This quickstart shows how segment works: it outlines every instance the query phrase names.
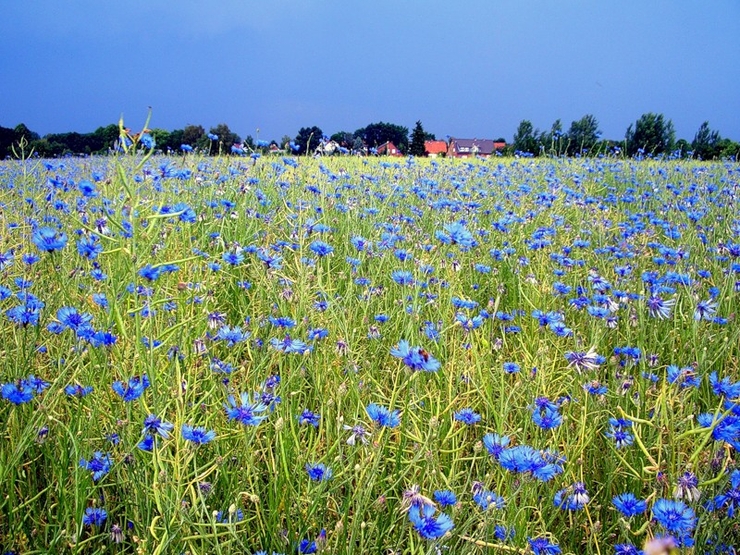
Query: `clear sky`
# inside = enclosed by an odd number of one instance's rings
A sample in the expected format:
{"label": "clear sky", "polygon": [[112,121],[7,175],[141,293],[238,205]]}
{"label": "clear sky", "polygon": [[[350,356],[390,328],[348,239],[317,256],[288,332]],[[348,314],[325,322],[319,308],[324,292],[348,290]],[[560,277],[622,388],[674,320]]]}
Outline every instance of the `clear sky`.
{"label": "clear sky", "polygon": [[192,122],[208,128],[224,121],[237,133],[267,139],[295,136],[300,127],[318,125],[326,134],[355,129],[380,120],[412,127],[417,119],[438,136],[511,139],[520,120],[529,118],[536,128],[545,129],[560,117],[565,128],[585,114],[595,115],[605,138],[622,139],[628,125],[647,112],[662,113],[673,121],[679,138],[691,140],[704,119],[723,135],[740,141],[740,0],[503,1],[495,0],[408,0],[360,2],[349,0],[212,0],[143,1],[37,0],[3,2],[0,8],[0,126],[11,127],[21,122],[40,134],[69,131],[87,132],[116,121],[123,112],[126,124],[135,129],[144,123],[148,105],[153,109],[152,127],[181,128]]}

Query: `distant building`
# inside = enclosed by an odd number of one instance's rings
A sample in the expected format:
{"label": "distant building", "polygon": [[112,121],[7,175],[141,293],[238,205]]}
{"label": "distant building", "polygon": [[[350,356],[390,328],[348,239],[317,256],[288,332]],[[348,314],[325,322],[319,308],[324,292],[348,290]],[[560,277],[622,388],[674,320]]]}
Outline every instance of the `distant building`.
{"label": "distant building", "polygon": [[437,140],[431,141],[425,141],[425,149],[429,157],[434,158],[439,156],[446,155],[448,150],[448,145],[445,141]]}
{"label": "distant building", "polygon": [[464,158],[478,156],[485,157],[489,157],[496,151],[504,150],[506,142],[498,142],[487,139],[467,139],[451,138],[448,146],[447,155],[451,157]]}
{"label": "distant building", "polygon": [[376,148],[377,155],[400,156],[404,156],[393,143],[389,141],[389,142],[384,143]]}

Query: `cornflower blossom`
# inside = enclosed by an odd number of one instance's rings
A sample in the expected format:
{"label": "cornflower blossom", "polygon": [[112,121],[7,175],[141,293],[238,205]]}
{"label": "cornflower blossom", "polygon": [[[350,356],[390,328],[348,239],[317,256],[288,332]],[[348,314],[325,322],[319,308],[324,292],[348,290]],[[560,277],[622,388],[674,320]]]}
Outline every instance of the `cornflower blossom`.
{"label": "cornflower blossom", "polygon": [[690,503],[698,501],[701,495],[701,493],[698,488],[698,479],[696,475],[688,471],[679,477],[675,488],[673,494],[676,499],[685,499]]}
{"label": "cornflower blossom", "polygon": [[378,426],[383,427],[394,428],[400,425],[400,417],[401,415],[399,410],[390,411],[388,408],[372,403],[366,407],[366,412],[370,419],[378,424]]}
{"label": "cornflower blossom", "polygon": [[581,482],[575,482],[572,486],[559,490],[555,495],[553,501],[554,505],[561,509],[566,509],[572,511],[582,509],[589,502],[590,498],[584,484]]}
{"label": "cornflower blossom", "polygon": [[647,503],[643,500],[638,499],[633,493],[623,493],[613,498],[612,503],[619,512],[626,517],[629,518],[642,514],[647,510]]}
{"label": "cornflower blossom", "polygon": [[147,375],[145,374],[140,377],[138,376],[131,377],[126,385],[122,381],[117,381],[112,384],[113,391],[122,398],[124,402],[130,402],[137,399],[142,396],[145,390],[151,385]]}
{"label": "cornflower blossom", "polygon": [[622,419],[609,418],[610,427],[610,431],[605,434],[608,437],[614,441],[617,449],[622,449],[631,445],[634,441],[634,437],[628,430],[632,425],[632,421]]}
{"label": "cornflower blossom", "polygon": [[694,320],[697,321],[703,320],[712,321],[717,309],[717,303],[713,301],[709,300],[703,300],[698,302],[693,315]]}
{"label": "cornflower blossom", "polygon": [[436,507],[435,503],[429,498],[425,496],[421,493],[421,489],[419,485],[415,484],[403,492],[401,506],[402,511],[407,511],[412,507],[420,507],[427,506]]}
{"label": "cornflower blossom", "polygon": [[680,500],[658,499],[654,504],[652,510],[652,519],[659,523],[665,530],[674,535],[684,545],[691,545],[693,542],[691,535],[696,525],[697,519],[693,509]]}
{"label": "cornflower blossom", "polygon": [[740,511],[740,470],[735,469],[731,474],[729,488],[723,493],[716,496],[708,503],[707,507],[710,511],[725,510],[729,518],[734,518],[737,512]]}
{"label": "cornflower blossom", "polygon": [[102,525],[107,518],[107,513],[104,509],[100,508],[90,508],[90,507],[85,510],[85,514],[83,517],[83,525],[87,527],[98,527]]}
{"label": "cornflower blossom", "polygon": [[93,391],[93,386],[84,386],[77,384],[71,384],[66,386],[64,390],[66,395],[73,397],[81,398],[89,394]]}
{"label": "cornflower blossom", "polygon": [[184,423],[181,428],[181,434],[183,439],[196,445],[202,445],[210,442],[215,439],[216,435],[215,431],[211,430],[207,430],[203,427],[194,427]]}
{"label": "cornflower blossom", "polygon": [[535,478],[541,481],[546,482],[563,472],[563,466],[564,458],[555,453],[538,451],[531,447],[526,445],[522,445],[503,449],[500,453],[497,460],[502,468],[515,473],[529,473]]}
{"label": "cornflower blossom", "polygon": [[658,296],[651,296],[646,302],[646,307],[647,305],[649,315],[654,318],[662,319],[666,319],[670,317],[672,309],[676,302],[675,298],[665,300]]}
{"label": "cornflower blossom", "polygon": [[348,445],[353,446],[355,445],[358,438],[363,445],[367,445],[369,442],[370,433],[363,425],[359,424],[354,426],[343,425],[343,429],[352,432],[346,442]]}
{"label": "cornflower blossom", "polygon": [[259,414],[263,412],[269,408],[264,404],[260,402],[252,402],[249,394],[245,392],[240,395],[241,406],[238,404],[234,397],[230,395],[227,399],[227,403],[224,404],[226,414],[229,420],[234,420],[246,426],[257,426],[268,416]]}
{"label": "cornflower blossom", "polygon": [[100,451],[95,451],[92,458],[89,461],[82,457],[79,462],[80,467],[92,472],[92,477],[94,482],[98,481],[111,471],[113,462],[111,457],[109,454],[105,454]]}
{"label": "cornflower blossom", "polygon": [[454,523],[448,515],[444,513],[440,513],[435,516],[436,510],[434,506],[425,504],[421,506],[414,505],[409,508],[408,514],[409,520],[422,538],[430,540],[435,540],[441,538],[454,527]]}
{"label": "cornflower blossom", "polygon": [[442,508],[449,506],[454,506],[457,502],[457,498],[453,491],[447,490],[436,490],[433,495],[434,499],[439,505]]}
{"label": "cornflower blossom", "polygon": [[233,347],[237,344],[242,342],[249,338],[251,334],[248,332],[243,332],[240,326],[236,326],[232,328],[228,326],[222,326],[218,331],[214,337],[214,340],[226,341],[228,347]]}
{"label": "cornflower blossom", "polygon": [[474,482],[472,490],[473,498],[474,502],[484,511],[491,509],[504,509],[506,505],[505,499],[501,496],[492,491],[488,490],[479,482]]}
{"label": "cornflower blossom", "polygon": [[317,482],[327,481],[331,479],[333,474],[332,470],[322,463],[314,464],[306,463],[305,468],[310,479]]}
{"label": "cornflower blossom", "polygon": [[559,545],[551,543],[547,538],[541,537],[535,538],[528,538],[529,545],[534,555],[559,555],[561,552]]}
{"label": "cornflower blossom", "polygon": [[566,352],[564,356],[568,362],[568,367],[574,368],[579,374],[586,371],[596,370],[599,366],[605,362],[604,358],[596,353],[595,347],[592,347],[586,352],[581,351],[577,352]]}
{"label": "cornflower blossom", "polygon": [[395,357],[401,358],[406,365],[412,370],[417,371],[435,372],[441,367],[440,362],[433,357],[426,351],[419,347],[410,347],[409,343],[405,340],[401,340],[397,346],[391,349],[390,354]]}
{"label": "cornflower blossom", "polygon": [[314,427],[314,428],[318,428],[320,421],[320,415],[306,408],[298,417],[298,421],[299,425],[310,425]]}
{"label": "cornflower blossom", "polygon": [[39,250],[51,253],[55,251],[61,250],[67,245],[67,235],[64,233],[48,227],[41,227],[34,231],[32,235],[32,242],[36,245]]}
{"label": "cornflower blossom", "polygon": [[470,408],[464,408],[454,414],[454,419],[464,424],[469,426],[473,425],[477,423],[481,420],[481,415],[475,412]]}
{"label": "cornflower blossom", "polygon": [[145,434],[158,435],[165,439],[169,439],[169,434],[174,428],[173,424],[162,420],[155,415],[151,414],[145,418],[142,433]]}
{"label": "cornflower blossom", "polygon": [[510,438],[507,436],[500,436],[499,434],[489,433],[482,438],[483,445],[491,456],[498,460],[500,455],[508,446],[510,442]]}

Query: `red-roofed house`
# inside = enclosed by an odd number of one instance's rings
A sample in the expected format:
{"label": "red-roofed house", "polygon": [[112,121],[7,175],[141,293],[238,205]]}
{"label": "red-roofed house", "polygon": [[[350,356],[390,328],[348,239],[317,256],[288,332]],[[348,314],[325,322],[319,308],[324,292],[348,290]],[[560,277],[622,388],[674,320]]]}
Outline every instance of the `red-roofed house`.
{"label": "red-roofed house", "polygon": [[376,151],[378,155],[399,156],[404,156],[393,143],[389,141],[377,147]]}
{"label": "red-roofed house", "polygon": [[448,144],[444,141],[439,141],[435,140],[433,141],[425,141],[425,149],[429,157],[437,157],[442,155],[446,155],[448,148]]}

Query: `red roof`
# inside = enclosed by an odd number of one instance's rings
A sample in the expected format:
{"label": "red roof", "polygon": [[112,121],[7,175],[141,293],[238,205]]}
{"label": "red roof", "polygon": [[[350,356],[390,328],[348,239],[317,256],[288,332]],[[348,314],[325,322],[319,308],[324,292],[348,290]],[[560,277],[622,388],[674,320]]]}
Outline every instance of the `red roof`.
{"label": "red roof", "polygon": [[401,152],[398,149],[393,143],[389,141],[377,147],[377,153],[380,155],[399,156],[403,156]]}
{"label": "red roof", "polygon": [[425,149],[428,154],[439,154],[446,153],[448,148],[446,141],[425,141]]}

